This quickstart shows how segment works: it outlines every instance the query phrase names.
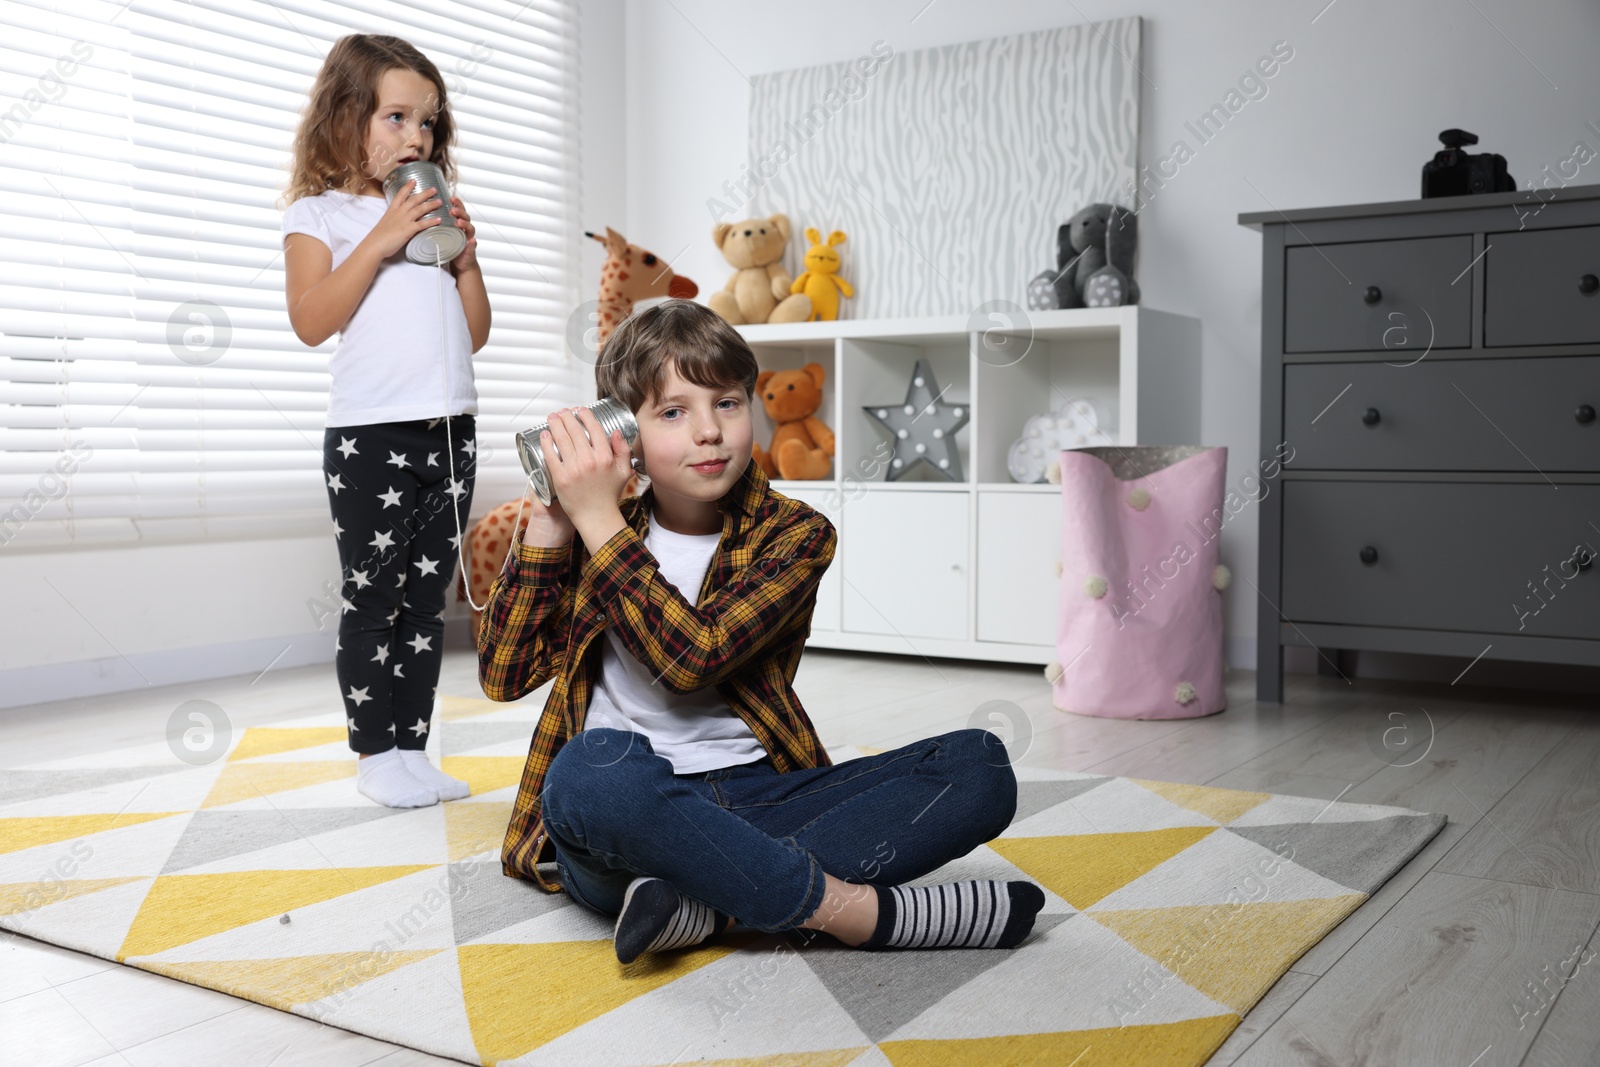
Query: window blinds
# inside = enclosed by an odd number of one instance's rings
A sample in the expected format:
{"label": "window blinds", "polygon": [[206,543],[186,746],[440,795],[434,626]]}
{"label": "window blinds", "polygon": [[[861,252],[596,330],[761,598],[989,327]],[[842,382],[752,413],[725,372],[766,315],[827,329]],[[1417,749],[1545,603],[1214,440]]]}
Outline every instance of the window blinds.
{"label": "window blinds", "polygon": [[117,0],[6,0],[0,12],[0,110],[0,160],[0,184],[9,203],[0,227],[0,547],[54,546],[331,532],[320,453],[335,338],[310,350],[292,333],[285,307],[279,197],[286,183],[293,134],[315,75],[334,40],[353,31],[402,36],[429,56],[444,74],[457,124],[458,193],[473,216],[495,323],[488,342],[473,358],[479,402],[475,514],[520,495],[525,481],[512,436],[558,406],[581,402],[588,383],[565,349],[566,317],[577,301],[576,11],[559,0],[276,0]]}

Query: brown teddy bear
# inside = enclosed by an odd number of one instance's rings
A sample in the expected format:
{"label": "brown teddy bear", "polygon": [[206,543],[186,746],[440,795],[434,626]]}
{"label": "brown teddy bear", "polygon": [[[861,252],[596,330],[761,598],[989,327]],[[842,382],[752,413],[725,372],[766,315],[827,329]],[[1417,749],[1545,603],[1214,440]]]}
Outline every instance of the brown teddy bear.
{"label": "brown teddy bear", "polygon": [[736,223],[721,223],[714,228],[713,239],[726,259],[736,270],[722,291],[710,294],[707,302],[712,309],[732,325],[807,321],[812,315],[812,300],[804,294],[790,294],[792,278],[780,263],[791,233],[789,219],[781,213],[765,219],[751,219]]}
{"label": "brown teddy bear", "polygon": [[821,403],[825,369],[814,361],[797,370],[762,371],[757,378],[757,393],[769,418],[776,426],[770,452],[764,451],[759,444],[753,446],[752,457],[770,477],[800,480],[824,479],[829,475],[835,448],[835,435],[815,414]]}

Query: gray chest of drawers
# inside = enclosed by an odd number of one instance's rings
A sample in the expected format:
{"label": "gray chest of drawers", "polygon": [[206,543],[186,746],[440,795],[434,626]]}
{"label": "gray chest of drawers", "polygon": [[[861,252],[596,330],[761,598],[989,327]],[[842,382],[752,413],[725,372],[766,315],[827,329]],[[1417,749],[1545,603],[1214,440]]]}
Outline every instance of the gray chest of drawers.
{"label": "gray chest of drawers", "polygon": [[1335,670],[1342,670],[1345,650],[1369,649],[1462,657],[1460,667],[1477,657],[1600,666],[1600,421],[1600,185],[1528,192],[1241,215],[1239,221],[1262,234],[1262,482],[1258,592],[1258,700],[1281,701],[1284,645],[1309,645]]}

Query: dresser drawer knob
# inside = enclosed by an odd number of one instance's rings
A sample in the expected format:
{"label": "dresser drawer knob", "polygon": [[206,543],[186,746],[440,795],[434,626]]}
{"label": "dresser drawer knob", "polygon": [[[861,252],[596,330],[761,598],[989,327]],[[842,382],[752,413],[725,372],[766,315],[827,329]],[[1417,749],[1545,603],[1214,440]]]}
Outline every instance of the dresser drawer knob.
{"label": "dresser drawer knob", "polygon": [[1359,557],[1362,563],[1369,566],[1375,564],[1378,558],[1378,551],[1374,546],[1368,545],[1362,547],[1359,553]]}
{"label": "dresser drawer knob", "polygon": [[1581,293],[1587,294],[1591,294],[1600,289],[1600,278],[1593,274],[1585,274],[1579,279],[1578,287]]}
{"label": "dresser drawer knob", "polygon": [[1379,410],[1373,407],[1367,407],[1362,415],[1362,420],[1365,425],[1370,426],[1376,425],[1380,422],[1381,416]]}
{"label": "dresser drawer knob", "polygon": [[1595,419],[1595,408],[1589,404],[1582,404],[1575,410],[1575,418],[1578,423],[1583,424],[1587,424],[1592,423]]}
{"label": "dresser drawer knob", "polygon": [[[1382,294],[1381,289],[1377,286],[1374,285],[1366,287],[1363,296],[1364,301],[1370,305],[1377,304],[1382,298]],[[1591,278],[1594,276],[1585,276]],[[1591,290],[1583,290],[1587,292]]]}

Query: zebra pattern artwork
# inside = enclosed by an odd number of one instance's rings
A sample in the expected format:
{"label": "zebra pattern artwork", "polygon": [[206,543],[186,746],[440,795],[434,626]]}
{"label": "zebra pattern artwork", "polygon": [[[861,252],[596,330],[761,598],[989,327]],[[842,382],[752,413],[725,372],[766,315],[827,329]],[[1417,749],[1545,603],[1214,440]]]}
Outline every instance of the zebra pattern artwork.
{"label": "zebra pattern artwork", "polygon": [[[907,52],[880,41],[859,59],[753,77],[748,172],[724,187],[735,195],[707,203],[713,215],[731,221],[783,212],[799,234],[807,227],[846,231],[841,272],[857,286],[857,296],[841,303],[840,318],[968,314],[994,299],[1025,304],[1028,279],[1055,262],[1055,229],[1078,209],[1097,200],[1131,207],[1137,169],[1141,19],[1134,17]],[[783,265],[798,277],[805,248],[794,240]]]}

